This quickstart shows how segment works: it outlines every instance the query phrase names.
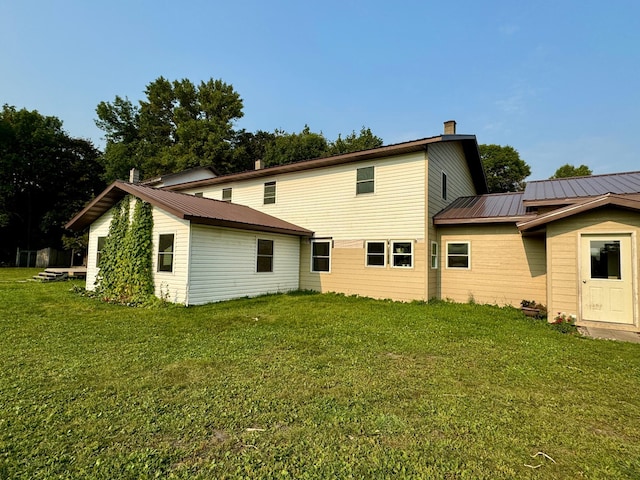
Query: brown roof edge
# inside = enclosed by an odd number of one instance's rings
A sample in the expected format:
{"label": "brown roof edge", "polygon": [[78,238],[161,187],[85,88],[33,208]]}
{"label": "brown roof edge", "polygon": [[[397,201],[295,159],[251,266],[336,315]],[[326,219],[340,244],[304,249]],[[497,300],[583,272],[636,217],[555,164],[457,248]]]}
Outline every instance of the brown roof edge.
{"label": "brown roof edge", "polygon": [[467,225],[471,224],[508,223],[515,223],[525,221],[534,218],[534,215],[525,215],[521,216],[513,216],[491,217],[463,218],[454,218],[438,219],[434,218],[433,221],[434,225]]}
{"label": "brown roof edge", "polygon": [[479,154],[476,135],[456,135],[443,135],[379,147],[373,149],[307,160],[255,170],[220,176],[215,178],[195,181],[163,187],[167,190],[178,190],[225,183],[286,173],[343,164],[353,163],[393,155],[398,155],[425,150],[429,144],[458,141],[462,142],[463,149],[468,160],[470,168],[478,193],[487,193],[486,186],[486,181]]}
{"label": "brown roof edge", "polygon": [[630,196],[626,195],[610,194],[610,193],[598,197],[592,198],[583,202],[574,204],[554,210],[548,213],[539,216],[531,220],[518,223],[517,227],[522,232],[541,226],[554,221],[562,219],[594,209],[610,205],[628,209],[640,211],[640,199],[637,199],[637,195]]}

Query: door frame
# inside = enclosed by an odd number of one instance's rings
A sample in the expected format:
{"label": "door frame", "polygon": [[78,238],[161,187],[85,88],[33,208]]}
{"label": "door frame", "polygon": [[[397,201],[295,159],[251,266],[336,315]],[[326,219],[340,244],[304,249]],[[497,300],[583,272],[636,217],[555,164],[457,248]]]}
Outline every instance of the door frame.
{"label": "door frame", "polygon": [[[633,327],[638,328],[638,271],[637,264],[636,235],[636,231],[584,231],[578,232],[577,244],[578,248],[577,262],[578,301],[579,320],[596,324],[602,324],[603,328],[610,328],[618,326],[623,327]],[[584,319],[583,312],[583,274],[582,270],[584,252],[582,246],[584,237],[617,237],[624,236],[630,238],[631,278],[632,323],[603,322]]]}

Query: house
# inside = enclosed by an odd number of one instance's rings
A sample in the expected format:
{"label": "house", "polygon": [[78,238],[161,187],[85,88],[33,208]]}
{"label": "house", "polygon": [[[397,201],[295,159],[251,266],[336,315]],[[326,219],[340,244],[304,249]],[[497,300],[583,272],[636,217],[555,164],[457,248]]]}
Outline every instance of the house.
{"label": "house", "polygon": [[111,207],[127,194],[149,202],[154,208],[154,272],[157,294],[188,305],[271,292],[304,289],[407,301],[437,298],[518,306],[524,298],[548,305],[549,311],[576,315],[578,322],[638,331],[638,231],[640,227],[640,173],[530,182],[523,193],[488,194],[475,136],[456,134],[456,122],[448,121],[442,135],[351,153],[265,168],[234,174],[167,183],[160,187],[122,182],[114,183],[67,224],[69,228],[80,229],[90,225],[87,289],[93,288],[100,241],[108,233]]}

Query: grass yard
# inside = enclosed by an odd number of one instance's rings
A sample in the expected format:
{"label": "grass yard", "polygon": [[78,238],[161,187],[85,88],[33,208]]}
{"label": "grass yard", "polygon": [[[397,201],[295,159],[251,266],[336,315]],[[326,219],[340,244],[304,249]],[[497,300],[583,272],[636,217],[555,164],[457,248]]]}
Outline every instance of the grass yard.
{"label": "grass yard", "polygon": [[447,304],[405,304],[341,296],[298,293],[239,300],[199,307],[144,309],[107,305],[71,292],[72,282],[44,284],[18,281],[30,277],[32,270],[0,269],[0,479],[91,478],[103,479],[126,478],[317,478],[580,479],[640,478],[640,345],[590,339],[560,334],[539,321],[527,319],[518,311],[487,306]]}

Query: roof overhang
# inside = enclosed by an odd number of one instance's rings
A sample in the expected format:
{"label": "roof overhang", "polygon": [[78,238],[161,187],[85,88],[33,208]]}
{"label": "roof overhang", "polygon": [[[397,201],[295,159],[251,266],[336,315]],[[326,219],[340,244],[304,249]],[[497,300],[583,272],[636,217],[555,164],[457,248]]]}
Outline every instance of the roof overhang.
{"label": "roof overhang", "polygon": [[593,198],[577,203],[557,209],[529,220],[525,220],[517,223],[518,229],[522,232],[534,230],[549,223],[598,208],[610,206],[627,209],[640,212],[640,199],[635,195],[630,195],[607,194]]}
{"label": "roof overhang", "polygon": [[478,194],[488,193],[485,175],[480,158],[476,135],[443,135],[366,150],[297,162],[238,173],[220,176],[214,178],[189,182],[163,187],[167,190],[182,190],[270,176],[337,165],[353,163],[417,152],[426,151],[429,145],[445,142],[460,142],[462,147]]}
{"label": "roof overhang", "polygon": [[514,223],[523,222],[535,218],[535,215],[526,215],[522,216],[511,216],[489,217],[461,218],[452,218],[440,219],[434,218],[433,223],[436,225],[458,225],[481,224],[510,223]]}

